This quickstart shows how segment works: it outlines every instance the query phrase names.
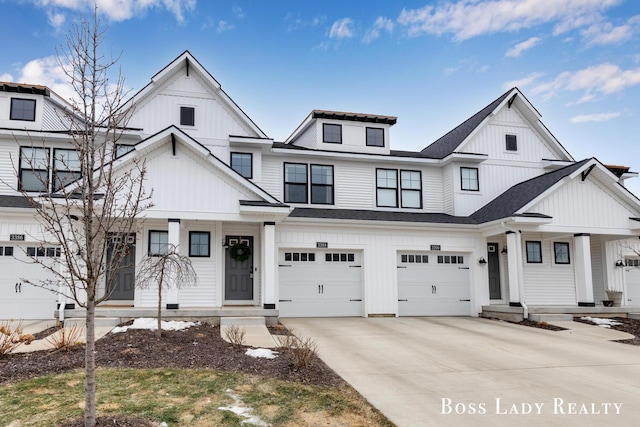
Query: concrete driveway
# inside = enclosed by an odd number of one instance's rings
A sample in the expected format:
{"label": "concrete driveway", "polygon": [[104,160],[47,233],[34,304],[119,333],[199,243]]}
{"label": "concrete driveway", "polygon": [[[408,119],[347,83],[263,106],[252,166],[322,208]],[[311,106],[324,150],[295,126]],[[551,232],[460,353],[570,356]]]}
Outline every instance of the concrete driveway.
{"label": "concrete driveway", "polygon": [[597,334],[586,335],[571,331],[554,332],[485,319],[461,317],[431,317],[427,318],[365,318],[281,319],[282,323],[306,337],[313,337],[317,342],[321,358],[391,420],[399,426],[502,426],[525,425],[585,426],[623,426],[636,425],[640,419],[640,346],[632,346],[608,341]]}

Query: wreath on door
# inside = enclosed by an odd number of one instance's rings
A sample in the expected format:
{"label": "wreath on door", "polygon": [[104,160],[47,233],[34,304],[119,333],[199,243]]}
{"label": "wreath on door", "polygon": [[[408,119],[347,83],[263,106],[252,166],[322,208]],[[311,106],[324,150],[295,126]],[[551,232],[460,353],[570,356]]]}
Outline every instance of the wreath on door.
{"label": "wreath on door", "polygon": [[242,262],[248,259],[251,255],[251,251],[248,245],[244,242],[240,242],[230,247],[230,255],[235,261]]}

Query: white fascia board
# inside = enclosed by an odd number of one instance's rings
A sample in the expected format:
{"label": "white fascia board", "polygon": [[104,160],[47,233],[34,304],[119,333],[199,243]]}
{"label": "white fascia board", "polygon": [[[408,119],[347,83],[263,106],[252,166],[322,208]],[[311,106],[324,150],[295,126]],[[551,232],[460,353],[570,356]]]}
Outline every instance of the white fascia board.
{"label": "white fascia board", "polygon": [[640,233],[640,220],[629,219],[629,227],[635,234]]}
{"label": "white fascia board", "polygon": [[488,160],[488,155],[484,154],[466,153],[453,153],[438,162],[443,166],[455,161],[459,162],[472,163],[480,164],[487,160]]}
{"label": "white fascia board", "polygon": [[302,133],[316,120],[318,119],[312,119],[313,112],[310,112],[305,118],[284,142],[286,144],[290,144],[298,135]]}
{"label": "white fascia board", "polygon": [[260,215],[264,215],[282,217],[282,219],[288,216],[293,209],[289,207],[272,207],[258,206],[240,205],[240,214]]}
{"label": "white fascia board", "polygon": [[347,219],[323,218],[289,217],[284,221],[288,223],[317,225],[319,224],[340,226],[341,225],[351,227],[385,229],[395,228],[402,229],[411,229],[423,231],[427,230],[454,232],[473,231],[478,230],[478,225],[474,224],[459,224],[437,223],[406,222],[400,221],[379,221],[369,220]]}
{"label": "white fascia board", "polygon": [[541,225],[550,224],[553,222],[553,218],[546,218],[522,216],[514,216],[504,223],[511,225]]}
{"label": "white fascia board", "polygon": [[542,166],[544,170],[551,171],[557,170],[570,165],[575,162],[571,161],[567,161],[547,160],[546,159],[542,161]]}
{"label": "white fascia board", "polygon": [[230,145],[241,145],[254,146],[267,147],[271,147],[273,143],[273,139],[271,138],[243,137],[245,136],[229,136],[229,141]]}
{"label": "white fascia board", "polygon": [[349,152],[332,152],[318,150],[306,149],[297,150],[293,149],[273,148],[270,151],[271,154],[282,154],[290,156],[298,156],[307,157],[305,156],[318,157],[328,159],[346,159],[350,161],[371,162],[369,161],[382,162],[396,162],[419,163],[437,165],[442,164],[442,160],[419,157],[407,157],[386,155],[370,154],[365,154]]}

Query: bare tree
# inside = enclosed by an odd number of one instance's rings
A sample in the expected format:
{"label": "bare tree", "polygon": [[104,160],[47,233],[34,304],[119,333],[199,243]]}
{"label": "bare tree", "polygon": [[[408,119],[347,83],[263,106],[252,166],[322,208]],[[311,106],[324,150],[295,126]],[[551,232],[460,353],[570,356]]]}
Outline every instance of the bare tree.
{"label": "bare tree", "polygon": [[167,250],[159,254],[149,254],[142,260],[137,269],[136,286],[143,289],[153,288],[157,286],[158,293],[157,310],[157,338],[161,339],[162,294],[163,290],[172,289],[178,289],[186,287],[196,286],[198,282],[197,275],[189,257],[179,254],[176,247],[172,245],[168,245]]}
{"label": "bare tree", "polygon": [[[150,206],[150,195],[144,189],[146,173],[144,161],[135,160],[131,163],[123,164],[117,160],[117,145],[126,131],[129,114],[120,110],[125,96],[124,81],[119,71],[114,69],[119,59],[101,54],[105,33],[95,9],[91,20],[83,19],[69,30],[66,43],[58,53],[58,60],[70,82],[77,98],[71,101],[73,109],[60,116],[60,120],[68,130],[70,149],[52,159],[58,168],[68,172],[56,174],[49,183],[48,174],[40,177],[44,191],[38,198],[25,191],[25,183],[20,183],[23,194],[31,200],[43,232],[40,250],[55,250],[51,258],[32,257],[33,261],[40,264],[51,273],[54,279],[36,283],[24,281],[62,294],[86,310],[85,403],[85,426],[94,426],[96,414],[95,347],[95,307],[108,298],[113,288],[114,274],[131,248],[130,237],[142,226],[139,217],[142,211]],[[31,148],[25,157],[31,162],[39,162],[37,149]],[[117,74],[116,79],[111,79],[111,74]]]}

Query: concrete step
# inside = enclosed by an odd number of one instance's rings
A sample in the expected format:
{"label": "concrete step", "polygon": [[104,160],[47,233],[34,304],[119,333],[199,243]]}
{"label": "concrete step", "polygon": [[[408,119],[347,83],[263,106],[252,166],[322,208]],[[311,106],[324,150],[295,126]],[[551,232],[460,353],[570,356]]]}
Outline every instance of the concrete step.
{"label": "concrete step", "polygon": [[570,314],[541,314],[529,313],[529,320],[538,322],[542,322],[551,323],[559,321],[572,321],[574,317]]}
{"label": "concrete step", "polygon": [[[94,322],[96,328],[101,327],[114,327],[120,324],[120,318],[114,317],[95,317]],[[64,322],[64,327],[70,327],[73,325],[77,325],[77,327],[84,327],[86,323],[85,318],[67,318]]]}
{"label": "concrete step", "polygon": [[246,326],[252,325],[265,326],[266,325],[265,318],[263,317],[254,316],[250,317],[220,317],[220,326],[230,326],[228,325]]}

